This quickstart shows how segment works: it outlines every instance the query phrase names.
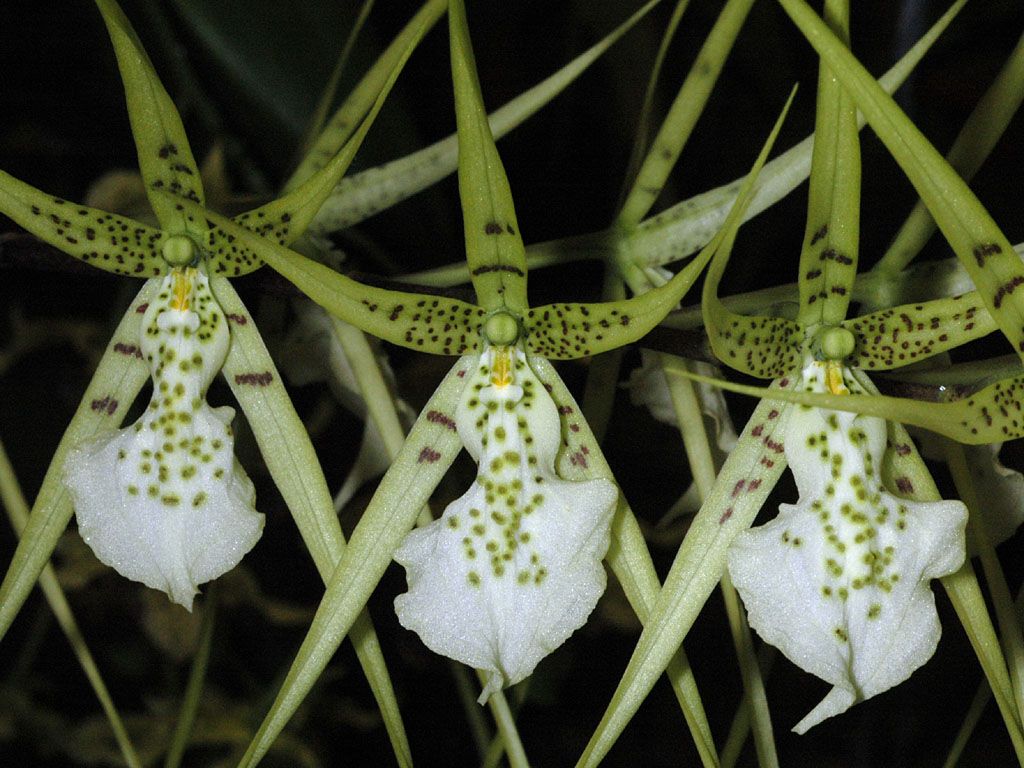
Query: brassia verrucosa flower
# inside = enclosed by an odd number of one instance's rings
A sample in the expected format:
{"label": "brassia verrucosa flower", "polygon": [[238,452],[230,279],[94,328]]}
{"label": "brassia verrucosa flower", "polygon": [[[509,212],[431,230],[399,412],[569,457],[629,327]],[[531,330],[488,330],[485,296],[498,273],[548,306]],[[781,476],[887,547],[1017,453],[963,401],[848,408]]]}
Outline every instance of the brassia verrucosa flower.
{"label": "brassia verrucosa flower", "polygon": [[468,378],[455,412],[455,426],[467,450],[478,465],[478,475],[468,492],[448,506],[440,520],[409,534],[394,556],[408,571],[409,591],[394,602],[401,623],[418,634],[431,649],[487,672],[488,682],[480,698],[530,675],[537,663],[583,624],[606,585],[602,560],[609,545],[609,530],[618,492],[614,483],[604,478],[573,483],[559,478],[554,467],[562,433],[557,408],[523,352],[514,347],[487,347]]}
{"label": "brassia verrucosa flower", "polygon": [[[203,184],[179,116],[125,15],[113,0],[97,0],[120,67],[146,197],[158,226],[48,195],[0,171],[0,210],[37,237],[89,265],[120,275],[149,279],[126,311],[53,458],[0,589],[0,636],[7,632],[77,507],[81,533],[100,559],[126,576],[168,592],[172,600],[190,608],[198,585],[232,568],[259,538],[263,518],[254,510],[253,486],[234,457],[230,407],[212,408],[205,395],[213,377],[221,372],[245,414],[269,471],[324,582],[333,571],[345,544],[327,485],[309,438],[249,312],[227,279],[256,270],[262,263],[250,250],[219,236],[203,217],[185,214],[186,203],[206,212]],[[413,49],[444,9],[433,0],[409,23],[344,105],[347,129],[334,125],[311,145],[312,158],[279,198],[236,217],[240,225],[282,244],[298,239],[351,162]],[[359,612],[350,634],[400,764],[409,765],[409,749],[388,672],[368,614]],[[118,430],[136,395],[150,378],[154,387],[149,407],[134,425]]]}
{"label": "brassia verrucosa flower", "polygon": [[[960,501],[918,502],[897,497],[884,486],[881,467],[887,439],[884,419],[800,405],[792,407],[784,437],[785,457],[793,473],[800,496],[796,504],[782,504],[775,520],[739,534],[728,552],[729,573],[746,606],[751,626],[797,665],[834,685],[832,692],[794,727],[798,733],[902,681],[933,655],[941,631],[928,581],[955,572],[963,563],[966,508]],[[799,388],[811,392],[863,392],[854,378],[845,377],[841,363],[812,360],[802,370]]]}
{"label": "brassia verrucosa flower", "polygon": [[[731,235],[713,259],[704,285],[702,312],[710,345],[721,362],[750,376],[774,379],[771,390],[717,382],[721,387],[762,397],[687,534],[663,588],[661,598],[580,765],[593,767],[601,760],[654,683],[727,565],[749,607],[751,623],[801,666],[835,685],[833,692],[798,727],[801,731],[904,679],[931,655],[939,628],[927,582],[956,570],[963,559],[965,508],[958,502],[942,502],[901,422],[920,425],[965,442],[989,442],[1021,433],[1019,378],[994,384],[963,400],[936,404],[878,396],[863,370],[887,370],[923,360],[1000,328],[1022,355],[1021,298],[1012,289],[1024,281],[1024,269],[1006,239],[963,182],[853,57],[843,39],[848,23],[845,12],[832,7],[826,24],[800,0],[781,0],[784,7],[822,57],[808,215],[799,269],[800,304],[797,318],[741,315],[726,308],[717,293],[732,243]],[[846,319],[856,272],[859,232],[860,163],[856,123],[858,107],[906,172],[979,290],[962,296],[918,302]],[[972,575],[943,580],[964,623],[980,636],[995,638],[992,626]],[[797,505],[784,505],[776,521],[745,534],[789,461],[801,492]],[[999,670],[986,641],[974,645],[987,671]],[[913,635],[903,634],[902,621],[917,627]],[[846,417],[825,408],[864,414]]]}
{"label": "brassia verrucosa flower", "polygon": [[[781,125],[781,117],[744,185],[723,229],[692,263],[660,288],[627,300],[594,304],[560,303],[532,308],[527,304],[525,252],[507,180],[486,123],[462,4],[453,2],[449,15],[460,154],[459,171],[468,267],[479,304],[361,285],[318,263],[254,235],[228,219],[206,212],[209,224],[245,246],[334,315],[385,340],[420,351],[462,356],[425,406],[356,529],[291,672],[246,758],[258,760],[292,713],[347,630],[355,606],[363,604],[393,556],[406,566],[410,591],[396,600],[399,618],[435,650],[475,666],[486,678],[481,703],[503,686],[519,681],[587,619],[604,587],[603,565],[617,502],[629,537],[639,533],[577,406],[548,360],[589,356],[639,339],[681,300],[730,230],[734,232],[752,195],[753,182]],[[408,530],[463,444],[478,463],[477,480],[439,519],[417,532]],[[629,556],[612,564],[628,582],[655,578],[645,546],[630,539]],[[636,558],[646,559],[651,577],[635,575]],[[184,203],[188,216],[203,215],[197,204]]]}
{"label": "brassia verrucosa flower", "polygon": [[206,389],[223,364],[230,342],[227,317],[214,298],[207,277],[197,267],[175,267],[164,277],[142,317],[139,351],[151,370],[153,396],[145,413],[134,425],[112,433],[105,433],[72,448],[65,463],[65,480],[71,492],[82,536],[101,560],[128,577],[169,593],[172,600],[190,609],[198,586],[232,568],[255,544],[262,532],[263,517],[254,510],[255,489],[233,454],[234,441],[230,425],[234,412],[230,407],[211,408],[206,400]]}
{"label": "brassia verrucosa flower", "polygon": [[[253,510],[253,488],[232,454],[231,407],[210,408],[204,393],[223,367],[243,409],[279,422],[295,415],[252,320],[225,277],[244,275],[262,264],[251,252],[218,236],[201,217],[185,216],[183,202],[204,205],[202,181],[176,109],[153,70],[127,18],[114,1],[100,0],[99,5],[121,68],[146,194],[160,227],[50,196],[0,171],[0,206],[3,212],[43,240],[90,265],[116,274],[150,279],[130,305],[84,398],[83,406],[58,449],[25,536],[0,591],[0,624],[5,628],[13,618],[71,514],[73,500],[82,534],[101,560],[128,577],[167,591],[174,601],[190,608],[197,586],[231,568],[259,539],[263,518]],[[348,166],[425,25],[420,25],[392,62],[391,76],[379,83],[375,103],[366,103],[365,119],[346,144],[283,197],[237,217],[237,221],[276,242],[289,243],[298,238]],[[146,378],[152,378],[153,394],[147,412],[130,428],[115,430]],[[323,536],[327,526],[295,512],[304,533]],[[258,439],[273,437],[260,428],[265,419],[252,418]]]}

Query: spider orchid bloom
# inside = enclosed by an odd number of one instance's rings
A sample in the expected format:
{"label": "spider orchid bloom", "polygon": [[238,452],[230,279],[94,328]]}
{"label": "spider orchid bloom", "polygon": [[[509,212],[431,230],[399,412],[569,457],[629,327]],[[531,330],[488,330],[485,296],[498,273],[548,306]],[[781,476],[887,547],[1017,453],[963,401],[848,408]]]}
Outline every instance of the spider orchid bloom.
{"label": "spider orchid bloom", "polygon": [[617,492],[615,484],[605,479],[571,482],[559,479],[554,466],[561,439],[558,409],[521,350],[512,346],[487,347],[471,373],[455,413],[455,426],[467,450],[478,464],[478,475],[468,491],[448,506],[441,519],[408,534],[394,556],[407,570],[409,591],[395,599],[400,624],[417,633],[430,649],[486,672],[487,682],[479,700],[484,704],[492,693],[527,677],[541,659],[564,642],[587,618],[604,590],[606,578],[601,562],[607,551]]}
{"label": "spider orchid bloom", "polygon": [[100,560],[128,578],[167,592],[172,600],[190,610],[198,586],[232,569],[260,538],[264,516],[254,511],[255,488],[234,456],[231,422],[235,411],[229,407],[211,408],[204,396],[224,361],[231,341],[226,317],[213,296],[206,274],[194,267],[176,267],[162,280],[157,298],[145,309],[139,348],[151,371],[154,393],[146,411],[132,426],[88,440],[71,450],[64,465],[65,481],[74,501],[80,534]]}
{"label": "spider orchid bloom", "polygon": [[[928,580],[955,572],[963,562],[966,509],[961,501],[915,502],[895,497],[882,485],[881,462],[886,446],[885,419],[797,405],[789,416],[784,451],[799,490],[798,503],[780,505],[779,515],[769,523],[739,534],[727,555],[730,575],[746,606],[751,626],[797,665],[835,686],[829,694],[793,729],[798,733],[900,683],[932,656],[941,632]],[[812,361],[803,370],[803,389],[841,395],[862,391],[854,379],[845,377],[841,363]]]}

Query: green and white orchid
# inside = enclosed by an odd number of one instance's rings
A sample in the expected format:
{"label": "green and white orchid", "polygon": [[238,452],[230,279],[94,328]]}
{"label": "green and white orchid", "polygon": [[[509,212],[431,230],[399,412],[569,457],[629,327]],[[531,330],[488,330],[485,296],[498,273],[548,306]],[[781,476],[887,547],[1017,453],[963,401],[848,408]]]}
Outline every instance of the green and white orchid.
{"label": "green and white orchid", "polygon": [[491,692],[520,681],[530,674],[538,662],[585,622],[605,587],[605,574],[601,563],[609,546],[610,526],[618,494],[617,485],[605,478],[574,482],[561,479],[554,468],[562,437],[557,407],[522,351],[511,346],[488,347],[467,374],[467,382],[455,411],[455,426],[467,450],[478,465],[478,476],[466,494],[450,504],[440,519],[409,534],[394,555],[408,572],[409,592],[394,601],[401,624],[417,632],[431,649],[488,673],[481,701],[485,701]]}
{"label": "green and white orchid", "polygon": [[[956,571],[964,561],[966,508],[961,501],[917,502],[894,495],[883,483],[882,462],[888,436],[884,419],[796,405],[785,428],[784,454],[795,478],[800,498],[795,505],[783,504],[774,521],[738,534],[728,553],[729,573],[746,606],[751,627],[797,665],[834,685],[832,692],[793,728],[799,733],[903,681],[933,654],[941,632],[929,581]],[[839,363],[810,360],[802,372],[798,389],[836,394],[864,391]]]}
{"label": "green and white orchid", "polygon": [[[800,0],[781,0],[784,7],[822,57],[809,208],[799,270],[800,305],[797,318],[737,315],[718,298],[718,288],[732,243],[729,239],[709,266],[701,309],[710,344],[719,361],[748,375],[774,380],[770,390],[717,381],[722,388],[762,397],[688,533],[665,584],[654,619],[647,625],[611,703],[579,764],[597,765],[653,683],[665,655],[679,644],[726,564],[749,609],[751,624],[798,664],[836,687],[796,728],[801,731],[903,680],[932,654],[939,630],[927,581],[958,571],[944,581],[995,689],[1016,746],[1020,744],[1005,669],[980,638],[995,636],[972,575],[963,576],[965,506],[941,500],[901,422],[923,426],[963,442],[983,443],[1021,434],[1019,379],[1003,380],[957,402],[931,403],[879,396],[863,371],[902,368],[999,329],[1018,347],[1020,300],[1014,292],[1024,270],[1012,247],[964,183],[856,61],[843,41],[848,20],[846,3],[829,4],[824,22]],[[856,276],[860,171],[855,108],[860,109],[917,188],[978,290],[961,296],[916,302],[845,320]],[[796,505],[783,505],[779,518],[760,529],[747,530],[790,460],[801,497]]]}
{"label": "green and white orchid", "polygon": [[173,601],[190,609],[198,586],[233,568],[260,538],[264,518],[254,510],[255,489],[234,456],[231,422],[235,411],[227,406],[213,410],[206,401],[206,389],[223,364],[230,342],[229,322],[212,295],[207,277],[197,267],[175,267],[163,280],[143,315],[138,351],[149,367],[154,389],[148,409],[133,426],[76,445],[67,456],[64,472],[78,518],[79,532],[100,560],[132,579],[168,593]]}

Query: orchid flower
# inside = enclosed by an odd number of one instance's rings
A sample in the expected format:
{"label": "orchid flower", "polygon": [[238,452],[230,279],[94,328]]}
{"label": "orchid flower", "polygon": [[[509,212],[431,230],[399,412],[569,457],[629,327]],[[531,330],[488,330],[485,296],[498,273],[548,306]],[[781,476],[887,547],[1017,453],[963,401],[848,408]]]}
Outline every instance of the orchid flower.
{"label": "orchid flower", "polygon": [[601,562],[609,546],[610,525],[618,493],[615,483],[603,478],[573,483],[559,478],[554,467],[562,436],[557,408],[523,352],[512,346],[487,347],[468,376],[455,412],[456,430],[480,469],[469,491],[449,505],[440,520],[410,533],[395,553],[395,559],[408,569],[409,592],[396,598],[396,610],[402,625],[417,632],[429,648],[486,672],[488,681],[480,698],[484,702],[493,691],[520,681],[531,673],[538,662],[583,624],[605,588],[605,574]]}
{"label": "orchid flower", "polygon": [[205,399],[206,389],[222,365],[230,342],[227,319],[212,294],[207,277],[195,267],[177,267],[165,276],[142,318],[139,351],[148,364],[154,384],[152,399],[144,415],[132,426],[78,444],[68,453],[64,475],[77,513],[80,534],[100,560],[128,577],[169,593],[172,600],[190,609],[198,585],[231,570],[260,537],[264,519],[253,507],[256,491],[234,456],[230,423],[235,412],[229,407],[211,409]]}
{"label": "orchid flower", "polygon": [[[641,617],[656,594],[657,577],[638,528],[578,407],[548,360],[586,357],[621,346],[643,336],[680,301],[730,230],[735,230],[752,194],[753,183],[781,126],[781,116],[744,185],[723,230],[689,266],[659,288],[630,299],[600,303],[558,303],[530,308],[526,298],[526,258],[508,182],[486,121],[462,4],[454,1],[448,10],[460,153],[459,172],[468,268],[479,303],[362,285],[310,259],[246,231],[236,223],[186,202],[183,209],[248,249],[335,316],[386,341],[422,352],[461,356],[428,401],[362,517],[283,687],[242,763],[251,766],[267,749],[313,684],[393,557],[406,567],[409,590],[395,601],[400,621],[437,652],[473,665],[485,680],[480,702],[525,676],[587,619],[605,586],[602,560],[609,548],[614,515],[623,541],[613,565]],[[463,445],[478,464],[475,482],[436,520],[410,533],[417,516]]]}
{"label": "orchid flower", "polygon": [[[168,592],[172,600],[190,608],[197,586],[233,567],[260,537],[263,517],[254,510],[253,488],[234,456],[230,407],[210,407],[205,393],[215,375],[221,372],[246,415],[267,466],[324,581],[333,571],[346,545],[319,462],[255,324],[227,278],[247,274],[262,265],[254,253],[184,210],[186,203],[206,213],[203,184],[179,116],[125,15],[113,0],[97,0],[121,71],[145,192],[158,226],[48,195],[0,171],[0,210],[40,239],[82,261],[115,274],[148,280],[126,311],[57,450],[0,590],[0,636],[9,628],[75,510],[81,533],[100,559],[124,575]],[[244,229],[286,244],[299,237],[348,167],[411,52],[444,7],[436,1],[406,27],[345,105],[352,130],[325,134],[312,146],[316,157],[304,175],[293,178],[286,195],[235,218]],[[368,616],[363,612],[353,621],[352,639],[401,765],[410,764],[409,749],[388,672]],[[119,430],[121,420],[148,378],[154,383],[150,406],[135,424]]]}
{"label": "orchid flower", "polygon": [[[184,215],[180,200],[202,205],[204,197],[201,178],[175,107],[160,83],[126,17],[113,1],[98,2],[118,57],[147,195],[160,227],[50,196],[0,171],[0,206],[3,212],[44,241],[101,270],[150,280],[125,314],[85,398],[83,410],[54,457],[54,468],[63,474],[79,517],[80,530],[99,558],[127,576],[167,591],[173,600],[190,608],[197,585],[231,568],[258,540],[263,521],[253,508],[253,487],[232,455],[231,408],[210,409],[204,391],[223,366],[244,410],[267,398],[261,390],[273,389],[275,402],[286,398],[257,331],[224,275],[240,276],[260,266],[260,260],[211,231],[203,220]],[[350,162],[401,66],[395,68],[367,119],[343,151],[290,194],[238,217],[239,222],[283,243],[297,238]],[[25,560],[27,542],[18,552],[0,594],[5,625],[10,621],[69,518],[72,507],[57,484],[45,486],[26,532],[25,542],[47,541]],[[154,390],[149,409],[137,423],[125,430],[113,431],[147,376],[152,377]]]}
{"label": "orchid flower", "polygon": [[[940,633],[928,580],[954,572],[963,560],[965,509],[960,502],[941,500],[901,422],[922,426],[967,443],[993,442],[1022,434],[1021,377],[998,382],[959,401],[932,404],[878,395],[864,371],[898,368],[931,357],[999,328],[1022,354],[1022,297],[1013,290],[1024,281],[1024,268],[1003,234],[963,182],[854,58],[842,38],[847,22],[836,3],[826,24],[800,0],[782,0],[782,5],[822,57],[809,207],[799,273],[799,313],[796,319],[730,312],[717,293],[732,244],[731,236],[712,261],[704,287],[702,314],[712,349],[721,362],[748,375],[774,380],[769,390],[717,381],[719,387],[762,397],[687,534],[663,587],[661,600],[579,765],[595,766],[608,751],[684,637],[726,565],[747,606],[752,626],[798,665],[833,684],[833,692],[796,726],[799,732],[903,680],[930,656]],[[965,295],[893,307],[846,320],[857,265],[860,165],[856,134],[856,109],[860,109],[912,181],[978,289]],[[974,644],[1003,706],[1007,706],[1004,661],[987,646],[996,636],[972,577],[945,580],[963,622],[988,640]],[[801,498],[766,526],[747,531],[788,462],[792,466]],[[1014,716],[1005,708],[1004,719],[1014,729]]]}
{"label": "orchid flower", "polygon": [[[900,683],[933,654],[941,631],[928,581],[955,572],[963,562],[966,507],[959,501],[917,502],[895,496],[882,483],[882,463],[887,437],[884,419],[797,405],[789,416],[784,444],[786,460],[793,472],[800,497],[795,505],[782,504],[778,516],[768,524],[740,533],[729,550],[727,567],[746,606],[752,628],[800,667],[835,685],[832,692],[793,729],[799,733],[861,701]],[[863,391],[840,363],[810,360],[802,372],[800,388],[837,395]]]}

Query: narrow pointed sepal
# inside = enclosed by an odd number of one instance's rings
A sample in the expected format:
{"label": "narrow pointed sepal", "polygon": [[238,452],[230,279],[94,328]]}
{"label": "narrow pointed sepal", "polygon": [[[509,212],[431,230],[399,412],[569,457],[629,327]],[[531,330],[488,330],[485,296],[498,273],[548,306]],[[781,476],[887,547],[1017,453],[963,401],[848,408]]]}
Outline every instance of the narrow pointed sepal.
{"label": "narrow pointed sepal", "polygon": [[[825,699],[793,729],[799,733],[901,682],[932,656],[941,632],[929,580],[957,571],[964,560],[966,509],[960,501],[916,502],[899,498],[882,486],[880,465],[887,439],[884,419],[796,405],[787,428],[784,450],[798,486],[799,500],[795,505],[783,504],[775,520],[738,536],[728,554],[729,573],[747,608],[750,623],[766,642],[776,646],[794,663],[835,686]],[[825,391],[828,374],[833,393],[860,388],[848,377],[843,385],[839,365],[812,362],[805,369],[802,389]]]}
{"label": "narrow pointed sepal", "polygon": [[205,399],[206,389],[222,365],[230,342],[227,320],[211,293],[206,276],[194,268],[176,269],[164,279],[157,298],[146,307],[139,347],[151,370],[155,390],[148,408],[134,425],[87,441],[71,450],[65,464],[65,481],[73,497],[80,533],[100,560],[128,578],[167,592],[172,600],[190,609],[198,586],[233,568],[262,535],[263,516],[254,510],[255,488],[235,458],[230,423],[235,412],[229,407],[211,408]]}
{"label": "narrow pointed sepal", "polygon": [[617,497],[615,483],[602,479],[574,483],[560,479],[554,468],[560,441],[558,410],[521,351],[494,346],[483,353],[456,411],[456,426],[465,446],[479,465],[478,475],[468,492],[448,506],[441,519],[408,535],[394,556],[406,569],[410,590],[394,601],[401,624],[417,633],[430,649],[488,673],[481,703],[494,691],[528,677],[539,661],[565,641],[586,620],[605,588],[605,573],[601,562],[609,546],[611,521]]}

